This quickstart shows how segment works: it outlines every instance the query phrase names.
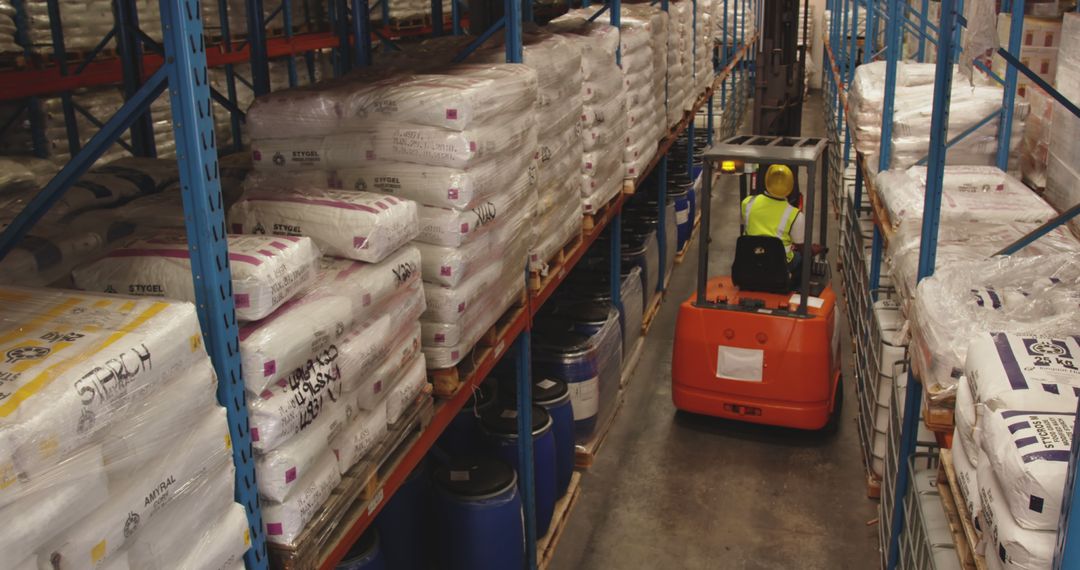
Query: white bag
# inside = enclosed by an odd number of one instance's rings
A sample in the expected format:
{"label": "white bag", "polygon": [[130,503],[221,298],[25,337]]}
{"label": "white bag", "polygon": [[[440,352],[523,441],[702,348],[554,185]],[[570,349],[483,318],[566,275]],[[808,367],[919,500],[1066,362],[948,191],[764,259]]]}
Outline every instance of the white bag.
{"label": "white bag", "polygon": [[233,232],[311,237],[325,255],[375,263],[380,261],[418,235],[417,207],[414,202],[376,193],[313,188],[298,188],[291,191],[249,191],[230,209],[229,218]]}
{"label": "white bag", "polygon": [[388,430],[386,403],[378,404],[373,410],[358,413],[344,431],[333,440],[330,446],[336,458],[339,472],[343,475],[363,457],[386,437]]}
{"label": "white bag", "polygon": [[299,480],[293,490],[282,503],[260,500],[262,508],[263,519],[268,542],[276,544],[292,545],[308,523],[321,509],[324,503],[341,480],[335,457],[328,450],[315,467]]}
{"label": "white bag", "polygon": [[[309,286],[315,277],[320,253],[310,239],[285,236],[228,235],[228,244],[233,296],[238,320],[248,321],[261,319]],[[183,234],[167,233],[147,239],[132,240],[112,251],[106,257],[74,271],[73,278],[76,286],[84,290],[126,293],[139,296],[165,297],[191,302],[196,302],[187,241]]]}
{"label": "white bag", "polygon": [[989,558],[995,556],[1001,567],[1006,569],[1027,570],[1043,570],[1051,566],[1056,540],[1056,532],[1023,529],[1014,520],[1006,499],[990,461],[981,451],[978,467],[978,479],[982,512],[983,531],[988,540],[985,556]]}

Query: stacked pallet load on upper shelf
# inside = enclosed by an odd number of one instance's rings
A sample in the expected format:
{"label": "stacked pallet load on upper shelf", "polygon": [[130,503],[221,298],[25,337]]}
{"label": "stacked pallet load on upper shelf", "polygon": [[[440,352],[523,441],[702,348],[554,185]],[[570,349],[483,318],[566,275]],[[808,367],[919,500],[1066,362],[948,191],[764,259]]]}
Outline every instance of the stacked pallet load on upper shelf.
{"label": "stacked pallet load on upper shelf", "polygon": [[681,119],[688,102],[692,103],[693,47],[693,37],[690,33],[693,23],[692,2],[683,1],[669,2],[669,22],[667,38],[667,128],[676,125]]}
{"label": "stacked pallet load on upper shelf", "polygon": [[366,210],[382,211],[414,199],[419,223],[400,220],[399,230],[408,232],[420,254],[420,268],[427,308],[421,320],[426,365],[432,369],[450,368],[465,358],[484,332],[493,325],[524,289],[523,271],[527,253],[534,240],[532,219],[536,198],[535,185],[537,73],[528,66],[509,64],[467,64],[447,67],[436,73],[378,67],[317,86],[271,94],[257,100],[248,114],[255,171],[248,181],[249,193],[230,213],[231,221],[268,232],[312,235],[334,255],[355,252],[360,260],[377,261],[368,255],[397,247],[373,234],[336,225],[334,219],[359,219]]}
{"label": "stacked pallet load on upper shelf", "polygon": [[[538,32],[524,35],[523,64],[535,71],[538,83],[535,115],[537,128],[537,167],[535,189],[537,200],[531,224],[536,236],[534,245],[529,252],[529,267],[532,272],[547,273],[549,260],[582,230],[582,179],[578,175],[583,148],[582,129],[582,49],[577,43],[561,35]],[[504,46],[495,46],[476,55],[473,59],[495,63],[506,59]]]}
{"label": "stacked pallet load on upper shelf", "polygon": [[692,46],[694,57],[693,77],[695,89],[689,105],[683,110],[691,110],[692,106],[700,96],[711,85],[715,75],[713,64],[713,46],[711,38],[713,37],[713,28],[716,24],[712,13],[715,0],[697,0],[694,4],[696,11],[696,16],[694,30],[694,42]]}
{"label": "stacked pallet load on upper shelf", "polygon": [[[6,521],[17,521],[0,536],[0,566],[7,568],[138,568],[232,569],[252,545],[245,508],[233,502],[235,477],[232,444],[226,410],[216,403],[216,374],[205,351],[195,307],[189,303],[62,290],[0,287],[0,325],[6,359],[0,370],[0,486],[0,512]],[[177,527],[191,532],[175,533]]]}
{"label": "stacked pallet load on upper shelf", "polygon": [[668,13],[642,3],[623,6],[620,50],[626,86],[628,127],[624,143],[625,177],[635,179],[642,175],[658,150],[658,142],[666,130],[664,117],[657,112],[665,98],[665,82],[667,62],[666,47],[667,43]]}
{"label": "stacked pallet load on upper shelf", "polygon": [[[978,545],[990,569],[1050,568],[1054,554],[1062,505],[1069,498],[1063,497],[1070,456],[1080,388],[1080,337],[1074,335],[1078,324],[1074,318],[1070,333],[1026,333],[982,332],[971,337],[956,400],[956,424],[952,455],[957,484],[980,540]],[[1077,273],[1072,271],[1074,292]]]}
{"label": "stacked pallet load on upper shelf", "polygon": [[[1080,117],[1075,116],[1061,104],[1055,102],[1053,106],[1046,172],[1046,200],[1063,212],[1080,203],[1080,134]],[[1080,14],[1071,12],[1064,15],[1062,26],[1061,43],[1055,77],[1057,89],[1069,101],[1080,101]],[[1080,235],[1080,223],[1074,217],[1068,224],[1075,234]]]}
{"label": "stacked pallet load on upper shelf", "polygon": [[622,71],[617,64],[615,54],[619,44],[619,29],[607,24],[590,22],[577,10],[554,21],[547,27],[581,49],[582,99],[581,121],[583,148],[580,158],[582,210],[586,214],[594,214],[620,192],[622,187],[623,171],[621,151],[627,126],[626,101]]}
{"label": "stacked pallet load on upper shelf", "polygon": [[[152,232],[163,228],[184,229],[182,199],[175,161],[144,158],[123,158],[91,170],[73,185],[0,263],[0,283],[25,286],[70,285],[70,271],[78,265],[95,260],[133,234],[145,230]],[[36,159],[29,163],[35,171],[0,189],[0,228],[8,226],[52,176],[52,162]],[[220,175],[225,203],[234,198],[246,169],[226,168],[227,157],[221,159]]]}
{"label": "stacked pallet load on upper shelf", "polygon": [[[972,132],[948,149],[947,165],[995,165],[998,146],[998,119],[1002,98],[1001,88],[978,72],[970,80],[957,72],[953,77],[948,129],[948,133]],[[903,62],[897,66],[890,169],[905,168],[916,164],[928,155],[934,84],[935,65]],[[881,61],[858,66],[849,93],[849,124],[857,151],[865,155],[870,168],[878,169],[885,85],[886,63]],[[1022,133],[1028,110],[1026,102],[1018,101],[1012,129],[1012,133]],[[1014,159],[1021,136],[1010,138],[1010,156]],[[995,117],[984,122],[992,113]]]}

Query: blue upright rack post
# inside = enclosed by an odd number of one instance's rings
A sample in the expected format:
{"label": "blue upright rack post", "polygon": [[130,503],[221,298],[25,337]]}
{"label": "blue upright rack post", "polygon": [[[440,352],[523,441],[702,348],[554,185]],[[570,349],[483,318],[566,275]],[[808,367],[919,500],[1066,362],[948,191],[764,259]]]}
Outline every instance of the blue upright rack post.
{"label": "blue upright rack post", "polygon": [[[122,88],[125,100],[134,95],[143,80],[142,58],[143,58],[136,5],[132,0],[114,0],[113,7],[115,36],[123,74]],[[155,157],[156,153],[152,120],[150,111],[148,110],[136,119],[130,130],[132,149],[137,156]]]}
{"label": "blue upright rack post", "polygon": [[[235,498],[246,508],[252,547],[245,556],[247,569],[267,569],[267,558],[262,520],[258,502],[254,463],[240,363],[238,330],[232,293],[223,204],[220,185],[205,54],[199,0],[160,0],[161,18],[164,31],[166,64],[163,68],[168,76],[178,163],[196,301],[205,340],[218,377],[218,400],[227,408],[236,472]],[[256,0],[251,3],[260,9],[257,20],[261,20],[261,4]]]}
{"label": "blue upright rack post", "polygon": [[[1012,133],[1012,125],[1015,106],[1017,79],[1017,68],[1009,64],[1006,69],[1002,108],[1000,113],[999,136],[996,163],[997,167],[1004,171],[1008,170],[1009,151]],[[1024,0],[1012,0],[1010,34],[1008,50],[1011,55],[1017,58],[1020,54],[1024,18]]]}
{"label": "blue upright rack post", "polygon": [[[938,47],[931,121],[930,156],[927,168],[927,181],[925,193],[918,273],[918,281],[932,275],[936,264],[936,251],[945,161],[950,102],[953,75],[952,54],[955,35],[949,31],[954,29],[956,19],[955,0],[942,0],[939,28]],[[909,460],[915,450],[922,399],[922,385],[920,380],[912,376],[907,383],[902,423],[891,532],[888,553],[888,570],[895,569],[899,561],[900,535],[902,531],[905,517],[905,499],[910,481]],[[896,27],[894,22],[890,20],[890,28]],[[883,134],[882,143],[886,140]]]}
{"label": "blue upright rack post", "polygon": [[250,62],[252,86],[255,96],[265,95],[270,92],[269,70],[268,54],[266,44],[266,34],[262,0],[245,0],[247,23],[247,41],[250,52]]}

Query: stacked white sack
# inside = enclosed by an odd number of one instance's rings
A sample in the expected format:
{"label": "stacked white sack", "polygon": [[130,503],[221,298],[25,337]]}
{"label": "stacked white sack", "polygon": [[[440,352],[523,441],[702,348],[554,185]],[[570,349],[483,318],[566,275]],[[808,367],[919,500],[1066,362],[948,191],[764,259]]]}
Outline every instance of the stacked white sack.
{"label": "stacked white sack", "polygon": [[[1056,215],[1055,210],[1022,182],[993,166],[946,166],[942,183],[940,218],[941,224],[972,223],[991,225],[1015,222],[1039,225]],[[904,170],[892,170],[881,172],[875,177],[875,186],[892,224],[898,226],[904,223],[921,225],[926,185],[926,167],[914,166]]]}
{"label": "stacked white sack", "polygon": [[938,267],[934,275],[920,282],[910,313],[912,338],[909,352],[913,369],[934,398],[952,398],[957,382],[964,373],[964,365],[970,340],[980,334],[993,331],[1021,334],[1069,334],[1080,327],[1077,310],[1080,305],[1080,265],[1074,252],[1034,257],[1000,257],[976,261],[957,261]]}
{"label": "stacked white sack", "polygon": [[[664,53],[667,43],[666,25],[667,21],[665,12],[642,5],[631,5],[626,7],[621,23],[621,55],[627,95],[627,130],[624,142],[624,178],[636,178],[641,175],[656,153],[661,133],[665,130],[664,117],[660,112],[664,98],[665,71],[667,59]],[[663,64],[657,64],[656,53],[663,55]]]}
{"label": "stacked white sack", "polygon": [[[134,542],[147,538],[154,523],[168,518],[173,509],[194,505],[205,515],[208,503],[218,508],[232,503],[234,479],[231,440],[225,409],[216,403],[216,377],[203,346],[197,315],[192,304],[58,290],[0,288],[3,308],[0,319],[8,361],[0,367],[0,385],[8,396],[0,407],[0,516],[21,522],[0,537],[0,566],[9,567],[35,556],[39,567],[62,568],[122,567]],[[193,537],[170,532],[157,538],[162,547],[189,550]],[[250,545],[242,540],[223,550],[227,556],[238,560]],[[238,507],[242,530],[248,525],[243,507]],[[204,500],[209,489],[221,489],[211,502]]]}
{"label": "stacked white sack", "polygon": [[[913,165],[927,155],[932,111],[934,64],[902,63],[897,70],[897,85],[894,108],[891,168],[905,168]],[[878,165],[885,80],[885,61],[858,66],[849,95],[849,123],[858,150],[866,155],[875,171]],[[976,73],[975,86],[957,72],[953,81],[948,131],[960,133],[975,127],[995,110],[1000,110],[1001,89]],[[991,166],[996,163],[998,120],[994,119],[980,126],[949,150],[947,164]],[[1013,125],[1013,133],[1021,133],[1028,109],[1027,103],[1018,102]],[[1012,137],[1010,151],[1015,150],[1021,137]]]}
{"label": "stacked white sack", "polygon": [[667,70],[667,126],[676,125],[680,120],[692,97],[693,65],[693,37],[691,33],[693,22],[692,2],[683,1],[669,3],[669,20],[667,50],[668,65]]}
{"label": "stacked white sack", "polygon": [[[1026,90],[1023,96],[1030,106],[1030,113],[1026,122],[1019,149],[1021,174],[1024,181],[1036,188],[1047,188],[1047,172],[1054,110],[1056,103],[1046,92],[1035,86]],[[1047,199],[1054,200],[1055,198],[1052,193]]]}
{"label": "stacked white sack", "polygon": [[[975,262],[983,260],[1036,229],[1039,225],[1032,223],[1004,223],[994,224],[961,222],[939,226],[935,264],[938,269],[962,262]],[[914,297],[920,252],[921,234],[921,223],[901,225],[889,243],[888,250],[892,281],[901,297],[907,303]],[[1067,230],[1060,227],[1013,254],[1013,257],[1029,257],[1065,253],[1080,254],[1080,242]]]}
{"label": "stacked white sack", "polygon": [[695,31],[695,42],[693,46],[694,54],[694,97],[691,104],[711,85],[716,74],[712,64],[713,58],[713,44],[711,40],[714,33],[713,29],[715,22],[712,12],[714,0],[697,0],[695,4],[697,13]]}
{"label": "stacked white sack", "polygon": [[[1046,200],[1063,212],[1080,202],[1080,134],[1080,119],[1056,102],[1052,114],[1053,118],[1046,170]],[[1062,32],[1055,79],[1058,91],[1070,101],[1080,100],[1080,14],[1069,12],[1064,15],[1062,22]],[[1068,223],[1075,234],[1080,235],[1080,225],[1075,218]]]}
{"label": "stacked white sack", "polygon": [[[248,114],[257,173],[248,180],[249,193],[277,192],[299,184],[341,189],[339,196],[356,190],[387,194],[419,201],[415,243],[421,252],[421,276],[426,283],[456,288],[498,259],[503,265],[499,283],[508,285],[484,291],[479,298],[470,298],[469,308],[446,324],[462,327],[453,362],[428,357],[428,366],[449,366],[461,359],[482,332],[473,330],[491,326],[508,305],[501,294],[524,287],[521,270],[534,233],[529,221],[536,203],[534,186],[539,175],[534,166],[539,128],[534,117],[538,85],[536,72],[527,66],[502,64],[454,66],[440,73],[405,73],[379,69],[309,88],[285,91],[258,99]],[[566,99],[549,75],[550,96]],[[576,123],[580,111],[573,112],[563,123]],[[234,210],[235,219],[244,216],[240,203]],[[548,139],[553,144],[571,145],[565,139]],[[438,352],[447,347],[431,345],[425,348]],[[553,58],[547,65],[566,65]]]}
{"label": "stacked white sack", "polygon": [[552,21],[548,27],[581,48],[582,98],[583,102],[581,120],[584,153],[581,157],[581,197],[584,213],[588,214],[596,212],[621,191],[623,177],[622,154],[627,126],[626,103],[622,71],[617,64],[615,54],[619,44],[619,29],[607,24],[591,23],[578,10]]}
{"label": "stacked white sack", "polygon": [[[229,262],[232,274],[232,291],[238,320],[251,321],[263,318],[309,286],[316,275],[319,252],[310,239],[286,236],[246,235],[228,235]],[[164,297],[192,302],[196,301],[186,237],[181,233],[164,233],[152,238],[131,240],[110,252],[106,257],[73,271],[73,279],[78,288],[90,291],[119,292],[140,296]]]}
{"label": "stacked white sack", "polygon": [[[575,175],[579,171],[583,150],[582,127],[582,50],[578,43],[563,36],[546,33],[527,34],[524,39],[523,63],[535,70],[538,81],[537,102],[535,118],[538,129],[538,162],[536,188],[537,200],[532,223],[536,234],[536,242],[529,252],[529,266],[533,271],[546,272],[548,262],[570,239],[581,232],[581,178]],[[505,59],[505,50],[500,46],[476,55],[476,59],[495,62]]]}

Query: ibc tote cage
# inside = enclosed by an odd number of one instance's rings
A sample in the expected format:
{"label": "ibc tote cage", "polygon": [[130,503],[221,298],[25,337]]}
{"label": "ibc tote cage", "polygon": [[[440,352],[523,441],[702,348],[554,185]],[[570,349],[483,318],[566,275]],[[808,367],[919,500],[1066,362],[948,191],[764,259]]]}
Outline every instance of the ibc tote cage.
{"label": "ibc tote cage", "polygon": [[[60,0],[47,0],[51,42],[45,54],[30,45],[24,0],[15,0],[17,37],[23,47],[22,65],[1,69],[0,101],[13,101],[29,112],[35,153],[44,157],[48,145],[39,115],[43,96],[60,96],[71,158],[0,234],[0,260],[14,249],[49,209],[127,131],[132,143],[122,145],[135,156],[156,156],[148,106],[168,88],[198,314],[209,353],[219,379],[218,401],[227,408],[236,467],[235,499],[247,509],[252,548],[244,555],[247,569],[269,568],[269,558],[260,510],[244,387],[240,372],[239,341],[231,285],[213,114],[215,104],[230,116],[231,151],[241,150],[244,113],[237,105],[237,84],[247,85],[256,96],[270,92],[269,61],[287,56],[289,87],[299,84],[296,56],[303,56],[309,83],[315,81],[313,55],[329,51],[335,77],[372,63],[375,44],[396,51],[395,38],[440,35],[465,33],[469,22],[463,0],[452,0],[450,22],[444,21],[440,0],[431,2],[432,17],[429,26],[405,32],[387,28],[389,0],[328,0],[323,7],[330,20],[324,26],[311,17],[316,0],[285,0],[266,16],[262,0],[245,0],[247,32],[239,39],[229,31],[228,0],[217,0],[221,36],[211,37],[205,32],[198,0],[159,0],[163,41],[157,42],[140,29],[134,0],[113,0],[114,26],[93,48],[73,59],[65,48]],[[745,26],[728,33],[727,13],[758,15],[758,0],[723,0],[724,41],[700,47],[694,34],[694,49],[710,49],[716,77],[657,145],[657,155],[643,175],[627,184],[583,238],[560,272],[537,291],[529,290],[528,302],[505,328],[504,339],[477,364],[454,396],[438,401],[431,422],[405,451],[398,465],[380,481],[381,487],[353,519],[341,522],[345,531],[317,566],[332,569],[369,525],[502,356],[512,351],[516,376],[519,433],[530,432],[532,410],[530,336],[532,318],[560,285],[567,274],[605,230],[609,233],[610,282],[615,303],[620,297],[620,226],[623,201],[648,178],[658,186],[660,274],[654,299],[663,298],[664,288],[666,155],[675,139],[685,132],[692,144],[696,136],[693,118],[701,107],[708,108],[707,141],[712,140],[714,94],[719,88],[721,108],[737,107],[730,121],[726,112],[723,131],[737,129],[746,100],[733,93],[737,74],[744,78],[753,73],[753,36],[747,38]],[[504,32],[507,63],[523,62],[523,26],[532,19],[532,1],[504,0],[504,16],[483,32],[458,56],[460,61],[498,31]],[[528,569],[538,568],[531,438],[518,438]],[[78,88],[122,84],[125,103],[113,117],[100,120],[72,101],[71,94]],[[598,6],[592,20],[606,14],[612,26],[620,26],[620,0]],[[82,145],[75,119],[78,112],[99,129]],[[223,94],[209,84],[208,67],[224,68],[227,87]],[[304,23],[293,22],[291,2],[304,2]],[[381,8],[384,27],[374,29],[369,13]],[[252,75],[246,79],[233,67],[249,63]],[[13,127],[16,117],[0,126],[0,134]],[[669,0],[652,0],[666,12]],[[106,47],[115,41],[115,57]]]}
{"label": "ibc tote cage", "polygon": [[[1019,60],[1023,29],[1024,0],[1002,1],[1001,12],[1012,14],[1007,45],[996,52],[1008,65],[1003,78],[977,60],[975,66],[1003,87],[1002,107],[960,133],[947,133],[953,66],[961,52],[961,29],[968,24],[962,14],[964,0],[940,0],[940,18],[936,23],[929,20],[930,0],[828,0],[832,18],[825,51],[828,75],[824,83],[826,125],[833,142],[834,201],[848,230],[842,231],[840,252],[850,328],[855,346],[855,368],[860,390],[878,398],[869,375],[878,373],[878,324],[873,302],[893,293],[881,285],[881,267],[884,245],[892,228],[876,214],[865,189],[869,171],[861,153],[852,158],[852,137],[847,125],[847,86],[853,83],[856,65],[884,59],[886,66],[878,171],[887,170],[890,163],[897,68],[902,56],[902,33],[915,40],[915,61],[924,62],[932,55],[936,56],[935,78],[929,152],[918,164],[928,166],[917,280],[934,274],[945,159],[948,149],[994,119],[1000,119],[996,166],[1007,172],[1019,74],[1023,75],[1076,117],[1080,117],[1080,109]],[[899,438],[888,440],[881,492],[881,532],[884,568],[939,568],[907,534],[925,537],[926,515],[911,497],[922,491],[912,487],[912,474],[919,462],[934,463],[936,442],[918,441],[923,386],[913,372],[903,393],[894,391],[891,419],[899,429]],[[1073,520],[1071,509],[1080,494],[1075,478],[1080,444],[1075,429],[1054,561],[1054,570],[1080,568],[1080,521]],[[1078,203],[996,253],[1010,255],[1080,214]],[[895,411],[901,400],[905,406],[902,419]],[[860,418],[862,432],[874,427]],[[873,220],[860,226],[859,218]],[[860,26],[860,9],[865,20]]]}

